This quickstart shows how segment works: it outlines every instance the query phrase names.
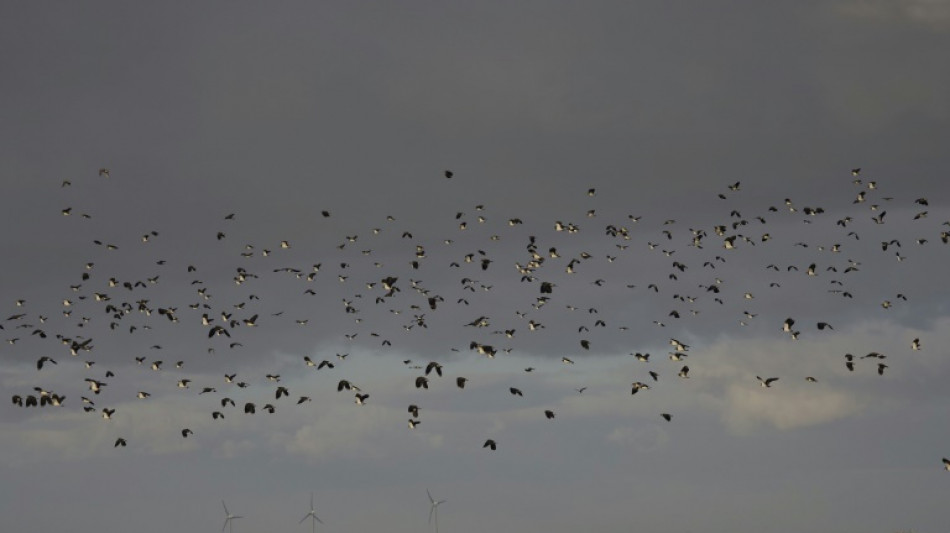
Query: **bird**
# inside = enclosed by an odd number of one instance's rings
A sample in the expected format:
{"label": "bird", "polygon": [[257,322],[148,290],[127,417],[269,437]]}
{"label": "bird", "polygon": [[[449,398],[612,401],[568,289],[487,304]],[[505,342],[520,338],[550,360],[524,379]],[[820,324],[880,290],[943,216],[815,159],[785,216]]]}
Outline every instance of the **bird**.
{"label": "bird", "polygon": [[770,388],[772,383],[773,383],[779,379],[780,378],[775,377],[764,379],[758,376],[756,376],[759,381],[761,386],[763,387]]}
{"label": "bird", "polygon": [[107,383],[102,382],[89,378],[84,379],[88,384],[89,388],[93,393],[98,395],[101,391],[101,388],[107,385]]}
{"label": "bird", "polygon": [[635,394],[641,390],[647,390],[651,387],[641,382],[637,381],[632,383],[632,387],[631,394]]}
{"label": "bird", "polygon": [[491,450],[495,450],[497,449],[497,445],[494,439],[487,439],[483,445],[482,447],[484,448],[488,448]]}
{"label": "bird", "polygon": [[431,362],[426,365],[425,371],[425,375],[428,376],[434,369],[438,376],[442,376],[442,365],[436,362]]}
{"label": "bird", "polygon": [[553,410],[545,410],[544,413],[547,419],[553,419],[555,418],[555,414]]}
{"label": "bird", "polygon": [[783,331],[786,332],[792,332],[792,329],[791,329],[795,322],[795,320],[791,318],[788,318],[784,321],[783,326]]}

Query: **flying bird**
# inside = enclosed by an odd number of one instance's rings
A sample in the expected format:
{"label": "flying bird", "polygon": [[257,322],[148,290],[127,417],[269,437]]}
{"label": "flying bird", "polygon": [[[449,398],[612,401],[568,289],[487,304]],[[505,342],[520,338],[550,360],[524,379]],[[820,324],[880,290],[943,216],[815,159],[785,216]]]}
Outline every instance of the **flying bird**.
{"label": "flying bird", "polygon": [[791,332],[793,326],[795,322],[793,318],[788,318],[784,321],[783,326],[783,331],[786,332]]}

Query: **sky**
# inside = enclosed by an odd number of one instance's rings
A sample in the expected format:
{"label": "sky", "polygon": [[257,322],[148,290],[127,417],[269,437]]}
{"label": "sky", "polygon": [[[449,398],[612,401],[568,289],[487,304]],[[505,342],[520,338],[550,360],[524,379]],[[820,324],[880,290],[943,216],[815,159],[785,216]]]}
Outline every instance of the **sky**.
{"label": "sky", "polygon": [[[0,509],[5,531],[127,532],[220,531],[230,509],[233,531],[435,531],[427,489],[438,505],[439,531],[861,532],[944,531],[947,521],[950,389],[950,295],[946,287],[950,110],[950,3],[943,0],[845,0],[793,2],[409,2],[9,3],[0,8],[0,217],[6,262],[0,282],[0,390]],[[43,393],[64,397],[60,406],[16,406]],[[312,498],[319,524],[304,521]]]}

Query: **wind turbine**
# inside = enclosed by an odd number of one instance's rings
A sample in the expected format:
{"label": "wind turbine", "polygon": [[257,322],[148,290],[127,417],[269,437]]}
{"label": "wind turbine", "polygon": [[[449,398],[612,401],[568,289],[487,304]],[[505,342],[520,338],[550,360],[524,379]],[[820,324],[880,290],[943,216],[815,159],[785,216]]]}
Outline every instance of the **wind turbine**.
{"label": "wind turbine", "polygon": [[302,523],[309,518],[312,518],[312,531],[315,531],[315,523],[317,522],[324,523],[316,516],[313,501],[313,493],[311,493],[311,500],[310,511],[299,521],[298,525]]}
{"label": "wind turbine", "polygon": [[232,532],[232,521],[235,519],[244,518],[241,516],[232,515],[228,510],[223,500],[222,499],[222,504],[224,508],[226,515],[226,519],[222,527],[222,533],[224,532],[226,527],[230,533]]}
{"label": "wind turbine", "polygon": [[431,504],[429,516],[429,522],[431,525],[434,516],[435,520],[435,533],[438,533],[438,516],[437,509],[439,505],[446,502],[446,500],[435,501],[431,494],[427,488],[427,494]]}

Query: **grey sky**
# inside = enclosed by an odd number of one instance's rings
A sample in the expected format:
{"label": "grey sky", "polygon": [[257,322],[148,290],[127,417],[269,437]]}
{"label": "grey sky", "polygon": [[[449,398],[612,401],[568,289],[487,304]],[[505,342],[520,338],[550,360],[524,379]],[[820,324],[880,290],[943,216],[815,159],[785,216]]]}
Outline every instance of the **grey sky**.
{"label": "grey sky", "polygon": [[[0,7],[0,211],[6,262],[0,288],[3,325],[0,353],[0,388],[8,398],[0,412],[0,509],[5,531],[220,531],[223,500],[239,516],[234,531],[301,531],[311,491],[325,531],[419,531],[428,526],[427,488],[440,500],[439,531],[786,532],[942,531],[947,522],[948,395],[950,310],[946,288],[948,189],[950,3],[943,0],[846,0],[837,2],[445,3],[160,3],[27,3]],[[153,310],[177,306],[178,323],[135,311],[116,320],[104,307],[144,299]],[[8,397],[34,394],[33,386],[67,395],[63,407],[17,408]],[[232,338],[208,338],[201,313],[222,324],[222,311],[240,321],[257,313],[257,327],[232,326]],[[532,235],[545,261],[533,282],[520,282]],[[94,349],[72,357],[56,336],[93,339]],[[426,391],[413,385],[429,360],[445,365]],[[371,396],[362,407],[335,385],[348,378]],[[690,345],[686,362],[669,361],[671,337]],[[729,251],[713,227],[742,221],[725,235],[742,235]],[[279,374],[290,398],[276,399],[265,374]],[[275,414],[241,412],[244,402],[275,404]],[[549,303],[537,307],[540,280],[556,284]],[[468,349],[473,341],[498,347],[494,360]],[[445,300],[433,311],[411,282]],[[399,293],[385,299],[380,280],[396,276]],[[418,428],[407,428],[409,403],[421,406]],[[309,369],[302,357],[334,362],[334,369]],[[85,378],[108,381],[101,395],[91,395]],[[604,234],[608,224],[629,229],[629,240]],[[787,317],[795,317],[798,341],[781,331]],[[578,224],[577,234],[555,231],[555,221]],[[225,372],[251,384],[245,390],[223,381]],[[691,246],[692,229],[706,231],[701,248]],[[95,400],[97,412],[83,413],[81,395]],[[128,292],[121,283],[159,279]],[[781,378],[769,388],[760,387],[756,376]],[[844,353],[855,354],[855,372],[846,370]],[[633,352],[650,352],[650,363],[636,362]],[[238,266],[253,275],[236,285]],[[630,395],[634,380],[652,387]],[[464,326],[483,315],[487,328]],[[35,370],[41,355],[58,361]]]}

